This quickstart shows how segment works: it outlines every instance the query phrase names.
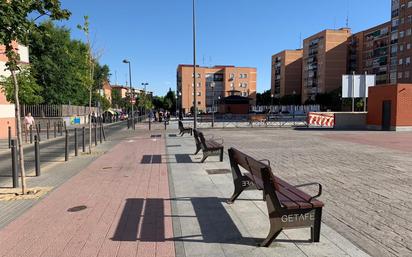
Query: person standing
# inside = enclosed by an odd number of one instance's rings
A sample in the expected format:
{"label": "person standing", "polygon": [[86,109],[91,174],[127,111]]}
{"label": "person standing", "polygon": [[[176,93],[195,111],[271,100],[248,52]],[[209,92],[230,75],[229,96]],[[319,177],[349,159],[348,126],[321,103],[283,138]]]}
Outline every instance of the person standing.
{"label": "person standing", "polygon": [[24,117],[25,133],[25,141],[27,142],[28,133],[30,130],[30,128],[33,129],[33,127],[35,124],[34,116],[33,118],[30,112]]}

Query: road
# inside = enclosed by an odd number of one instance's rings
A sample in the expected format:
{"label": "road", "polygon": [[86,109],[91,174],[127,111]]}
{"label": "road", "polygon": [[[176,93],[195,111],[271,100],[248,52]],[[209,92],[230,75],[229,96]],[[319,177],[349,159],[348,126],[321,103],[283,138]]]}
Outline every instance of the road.
{"label": "road", "polygon": [[[60,162],[64,162],[65,152],[65,139],[64,132],[62,137],[53,138],[53,134],[51,132],[51,140],[40,142],[40,152],[41,168],[52,163]],[[3,151],[0,152],[0,185],[11,181],[11,156],[10,151]],[[25,166],[27,174],[35,170],[34,151],[34,145],[25,145],[24,150]],[[119,122],[119,123],[107,125],[105,129],[106,138],[108,141],[113,134],[127,128],[126,122]],[[74,153],[75,149],[74,144],[74,131],[72,128],[69,132],[69,152],[70,150],[69,158],[74,158]],[[81,128],[78,132],[78,136],[79,156],[82,151],[82,139]],[[86,128],[85,138],[86,144],[86,152],[88,148],[88,129]],[[99,129],[97,135],[97,141],[100,145],[99,134]],[[92,131],[92,143],[94,146],[94,134]]]}

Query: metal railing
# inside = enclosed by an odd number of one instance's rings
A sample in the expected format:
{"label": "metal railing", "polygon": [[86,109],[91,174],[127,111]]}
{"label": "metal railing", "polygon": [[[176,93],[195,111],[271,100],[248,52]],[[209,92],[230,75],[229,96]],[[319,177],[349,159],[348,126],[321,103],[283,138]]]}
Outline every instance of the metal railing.
{"label": "metal railing", "polygon": [[85,116],[91,113],[101,113],[101,109],[97,107],[93,107],[90,109],[86,106],[64,105],[52,105],[43,104],[39,105],[23,105],[21,111],[21,115],[24,117],[27,113],[31,113],[33,117],[62,117],[81,116]]}

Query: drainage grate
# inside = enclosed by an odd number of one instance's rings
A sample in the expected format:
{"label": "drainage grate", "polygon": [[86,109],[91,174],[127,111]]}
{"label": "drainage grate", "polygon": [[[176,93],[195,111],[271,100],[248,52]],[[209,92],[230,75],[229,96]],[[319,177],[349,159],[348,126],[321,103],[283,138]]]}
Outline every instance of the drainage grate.
{"label": "drainage grate", "polygon": [[81,205],[83,206],[78,206],[70,208],[66,211],[70,212],[79,212],[84,210],[87,209],[87,206]]}
{"label": "drainage grate", "polygon": [[167,145],[168,148],[179,147],[181,147],[181,145]]}
{"label": "drainage grate", "polygon": [[170,134],[167,136],[172,137],[177,137],[177,135],[175,134]]}
{"label": "drainage grate", "polygon": [[206,172],[210,175],[226,174],[231,172],[231,170],[227,169],[206,169]]}
{"label": "drainage grate", "polygon": [[157,135],[151,135],[151,138],[161,138],[161,135],[159,134],[155,134]]}

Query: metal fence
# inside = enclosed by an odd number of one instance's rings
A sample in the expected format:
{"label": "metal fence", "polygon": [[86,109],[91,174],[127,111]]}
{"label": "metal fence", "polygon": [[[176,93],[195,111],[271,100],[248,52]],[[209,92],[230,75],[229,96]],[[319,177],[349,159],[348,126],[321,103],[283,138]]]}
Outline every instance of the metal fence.
{"label": "metal fence", "polygon": [[62,117],[81,116],[85,116],[93,112],[97,114],[101,113],[101,109],[97,107],[93,107],[90,109],[86,106],[62,105],[23,105],[21,109],[21,115],[24,117],[27,113],[31,113],[33,117]]}
{"label": "metal fence", "polygon": [[270,106],[252,106],[251,108],[251,112],[258,113],[265,113],[269,111],[273,113],[300,113],[319,112],[321,109],[320,105],[274,105]]}

